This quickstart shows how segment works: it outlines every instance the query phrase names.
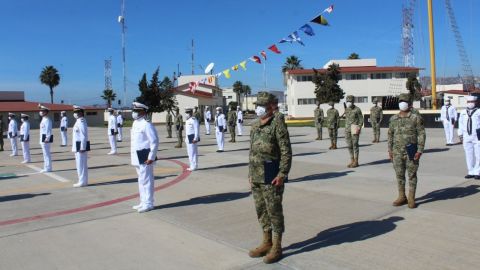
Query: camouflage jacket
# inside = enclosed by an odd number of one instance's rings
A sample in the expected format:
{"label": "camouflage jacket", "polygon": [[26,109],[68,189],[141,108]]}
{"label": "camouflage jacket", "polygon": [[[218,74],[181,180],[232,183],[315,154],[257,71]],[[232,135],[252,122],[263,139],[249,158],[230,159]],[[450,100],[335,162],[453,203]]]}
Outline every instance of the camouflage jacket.
{"label": "camouflage jacket", "polygon": [[179,112],[175,117],[175,121],[174,123],[178,130],[183,130],[183,124],[184,126],[183,119],[183,118],[181,114]]}
{"label": "camouflage jacket", "polygon": [[351,108],[346,108],[345,111],[345,127],[348,133],[349,131],[350,133],[351,126],[352,124],[357,125],[361,128],[362,127],[363,127],[364,122],[363,115],[359,107],[358,107],[354,105],[353,104]]}
{"label": "camouflage jacket", "polygon": [[195,111],[193,115],[198,121],[199,123],[199,125],[202,120],[202,116],[200,112],[201,111],[197,111],[196,112]]}
{"label": "camouflage jacket", "polygon": [[277,176],[285,178],[287,177],[291,167],[292,157],[292,152],[289,134],[286,124],[282,121],[280,116],[277,115],[270,118],[268,122],[263,125],[261,125],[259,118],[253,122],[250,133],[249,173],[249,178],[251,178],[253,183],[264,183],[265,172],[264,169],[264,163],[270,161],[279,161],[279,172]]}
{"label": "camouflage jacket", "polygon": [[339,114],[338,110],[334,108],[331,108],[327,110],[327,115],[326,119],[328,126],[329,129],[338,129],[339,123]]}
{"label": "camouflage jacket", "polygon": [[324,119],[324,114],[322,109],[320,108],[316,108],[314,111],[314,119],[315,123],[322,123]]}
{"label": "camouflage jacket", "polygon": [[371,122],[380,123],[383,119],[383,111],[381,107],[377,106],[373,106],[370,111],[370,120]]}
{"label": "camouflage jacket", "polygon": [[232,110],[228,112],[227,119],[228,117],[227,122],[228,126],[232,127],[236,126],[237,120],[237,112],[233,110]]}
{"label": "camouflage jacket", "polygon": [[169,112],[166,117],[166,124],[169,125],[173,125],[173,121],[172,116]]}
{"label": "camouflage jacket", "polygon": [[418,148],[417,152],[423,153],[424,148],[425,144],[426,136],[423,119],[420,115],[415,113],[409,112],[406,117],[401,117],[399,114],[392,116],[389,122],[388,139],[388,151],[397,154],[406,154],[406,148],[405,148],[407,144],[417,144]]}

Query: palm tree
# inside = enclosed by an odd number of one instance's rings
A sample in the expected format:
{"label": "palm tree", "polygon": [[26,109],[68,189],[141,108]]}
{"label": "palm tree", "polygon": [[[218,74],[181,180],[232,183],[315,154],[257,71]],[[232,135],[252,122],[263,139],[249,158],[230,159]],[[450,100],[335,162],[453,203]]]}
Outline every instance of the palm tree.
{"label": "palm tree", "polygon": [[287,82],[286,79],[286,72],[290,70],[303,69],[303,67],[301,64],[301,60],[299,60],[299,58],[293,55],[291,56],[286,58],[286,61],[282,67],[282,71],[284,80],[284,84],[285,86]]}
{"label": "palm tree", "polygon": [[251,87],[248,85],[244,85],[244,90],[243,94],[245,95],[246,109],[248,112],[248,96],[251,95]]}
{"label": "palm tree", "polygon": [[116,98],[116,94],[110,89],[106,89],[103,91],[103,95],[100,97],[108,102],[107,103],[108,108],[110,108],[112,103]]}
{"label": "palm tree", "polygon": [[42,71],[39,77],[42,84],[48,85],[50,89],[51,103],[53,103],[53,88],[59,85],[60,81],[60,75],[58,74],[58,70],[52,66],[45,66]]}
{"label": "palm tree", "polygon": [[236,81],[233,85],[233,92],[235,92],[237,96],[237,101],[239,106],[241,106],[240,103],[240,97],[244,92],[244,86],[242,82],[240,81]]}
{"label": "palm tree", "polygon": [[353,54],[352,52],[348,58],[350,60],[360,59],[359,55],[357,53],[353,52]]}

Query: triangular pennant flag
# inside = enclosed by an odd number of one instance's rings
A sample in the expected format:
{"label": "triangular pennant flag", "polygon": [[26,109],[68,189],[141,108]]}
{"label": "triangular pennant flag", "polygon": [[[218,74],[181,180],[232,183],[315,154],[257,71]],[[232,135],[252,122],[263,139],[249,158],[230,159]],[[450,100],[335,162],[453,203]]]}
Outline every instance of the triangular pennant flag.
{"label": "triangular pennant flag", "polygon": [[268,49],[275,53],[279,54],[282,52],[280,51],[279,50],[276,45],[273,45],[268,48]]}
{"label": "triangular pennant flag", "polygon": [[299,30],[303,31],[306,34],[310,36],[314,36],[315,34],[312,27],[308,24],[306,24],[302,26]]}
{"label": "triangular pennant flag", "polygon": [[261,64],[261,60],[260,57],[256,56],[251,56],[253,57],[249,58],[251,61]]}
{"label": "triangular pennant flag", "polygon": [[217,78],[221,77],[223,73],[222,72],[218,72],[220,73],[215,74],[216,79]]}
{"label": "triangular pennant flag", "polygon": [[261,54],[261,56],[265,59],[263,60],[267,60],[267,56],[265,51],[262,50],[260,54]]}
{"label": "triangular pennant flag", "polygon": [[302,45],[305,46],[305,45],[302,41],[300,37],[298,35],[297,31],[294,32],[287,37],[291,38],[292,42],[297,42]]}
{"label": "triangular pennant flag", "polygon": [[230,73],[230,69],[227,69],[223,71],[223,73],[228,80],[231,76]]}
{"label": "triangular pennant flag", "polygon": [[334,7],[334,5],[332,5],[330,6],[323,11],[326,12],[331,13],[333,11]]}
{"label": "triangular pennant flag", "polygon": [[292,43],[292,40],[287,38],[281,38],[283,39],[279,41],[279,43],[283,43],[287,42]]}
{"label": "triangular pennant flag", "polygon": [[311,20],[311,22],[327,26],[329,25],[328,21],[326,20],[324,16],[320,15],[318,15],[318,16]]}
{"label": "triangular pennant flag", "polygon": [[247,61],[244,61],[238,64],[243,68],[241,69],[246,70],[246,67]]}
{"label": "triangular pennant flag", "polygon": [[239,67],[238,65],[234,65],[232,68],[233,71],[238,71]]}

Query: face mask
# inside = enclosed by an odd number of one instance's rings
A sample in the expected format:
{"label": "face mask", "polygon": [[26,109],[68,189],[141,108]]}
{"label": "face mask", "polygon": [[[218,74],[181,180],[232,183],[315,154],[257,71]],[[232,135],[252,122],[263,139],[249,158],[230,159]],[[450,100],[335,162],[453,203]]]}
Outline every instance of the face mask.
{"label": "face mask", "polygon": [[8,120],[11,120],[13,118],[9,117],[8,116]]}
{"label": "face mask", "polygon": [[352,102],[346,102],[346,106],[349,108],[353,105]]}
{"label": "face mask", "polygon": [[446,105],[450,105],[450,101],[446,101],[445,104]]}
{"label": "face mask", "polygon": [[261,118],[266,115],[266,108],[262,106],[257,106],[256,110],[255,111],[257,116]]}
{"label": "face mask", "polygon": [[192,114],[190,113],[186,113],[186,118],[188,119],[192,117]]}
{"label": "face mask", "polygon": [[134,112],[136,111],[132,112],[132,117],[134,120],[138,120],[139,119],[139,115],[138,112]]}
{"label": "face mask", "polygon": [[402,111],[407,111],[409,107],[408,103],[406,102],[400,102],[399,105],[399,109]]}
{"label": "face mask", "polygon": [[467,103],[467,108],[471,109],[475,108],[475,103]]}
{"label": "face mask", "polygon": [[45,114],[42,110],[41,112],[40,110],[39,115],[43,117]]}
{"label": "face mask", "polygon": [[216,115],[219,115],[220,113],[220,111],[218,111],[217,110]]}
{"label": "face mask", "polygon": [[25,119],[22,118],[21,121],[22,123],[25,122]]}
{"label": "face mask", "polygon": [[74,113],[73,115],[75,119],[78,119],[79,118],[78,113]]}

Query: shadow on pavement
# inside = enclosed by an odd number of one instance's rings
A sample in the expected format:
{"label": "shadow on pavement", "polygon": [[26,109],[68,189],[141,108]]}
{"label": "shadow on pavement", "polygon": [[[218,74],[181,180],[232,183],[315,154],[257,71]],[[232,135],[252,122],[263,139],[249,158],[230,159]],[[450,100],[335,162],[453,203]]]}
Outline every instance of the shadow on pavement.
{"label": "shadow on pavement", "polygon": [[290,138],[295,137],[300,137],[309,136],[306,134],[298,134],[296,135],[290,135]]}
{"label": "shadow on pavement", "polygon": [[355,172],[352,170],[348,171],[338,172],[331,172],[316,174],[306,176],[299,178],[293,179],[289,179],[289,181],[290,183],[307,181],[326,180],[334,178],[337,178],[345,176],[352,172]]}
{"label": "shadow on pavement", "polygon": [[[113,181],[105,182],[90,184],[87,186],[97,186],[110,185],[121,184],[134,183],[138,182],[138,178],[132,178],[128,179],[125,179]],[[165,176],[154,176],[155,180],[158,180],[170,177],[178,176],[176,175],[167,175]]]}
{"label": "shadow on pavement", "polygon": [[362,166],[366,166],[379,165],[384,164],[391,163],[390,159],[381,159],[383,160],[379,160],[367,163],[361,164],[359,165]]}
{"label": "shadow on pavement", "polygon": [[52,193],[41,193],[37,194],[25,193],[27,194],[23,194],[4,196],[0,196],[0,202],[4,202],[17,200],[28,199],[38,196],[50,195]]}
{"label": "shadow on pavement", "polygon": [[325,153],[323,152],[309,152],[307,153],[303,153],[293,154],[293,157],[306,156],[319,155],[317,154]]}
{"label": "shadow on pavement", "polygon": [[155,209],[162,209],[178,207],[197,205],[204,204],[208,204],[219,203],[237,200],[245,198],[250,196],[250,192],[231,192],[227,193],[223,193],[204,196],[192,198],[188,200],[162,205],[155,207]]}
{"label": "shadow on pavement", "polygon": [[[361,144],[359,145],[360,149],[362,147],[367,147],[372,145],[374,144]],[[338,147],[337,149],[348,149],[348,147],[346,146],[342,147]]]}
{"label": "shadow on pavement", "polygon": [[336,227],[325,230],[313,237],[304,241],[292,244],[284,248],[284,258],[294,255],[312,251],[322,248],[347,243],[351,243],[359,241],[363,241],[368,239],[388,233],[394,230],[398,226],[394,223],[405,219],[402,217],[394,216],[382,220],[378,220],[357,222]]}
{"label": "shadow on pavement", "polygon": [[431,192],[421,197],[416,199],[418,205],[444,200],[457,199],[462,198],[476,194],[480,192],[480,185],[470,185],[465,187],[452,187],[439,190]]}
{"label": "shadow on pavement", "polygon": [[220,169],[231,168],[247,166],[250,163],[234,163],[232,164],[220,165],[218,166],[210,167],[200,168],[196,170],[211,170]]}
{"label": "shadow on pavement", "polygon": [[[117,167],[127,166],[130,164],[113,164],[115,165],[110,165],[94,166],[89,166],[88,168],[89,170],[98,169],[110,168]],[[55,170],[55,172],[68,171],[74,171],[77,169],[75,168],[71,169],[67,169],[59,170]]]}
{"label": "shadow on pavement", "polygon": [[314,140],[310,141],[300,142],[291,142],[292,145],[301,144],[306,144],[314,142]]}
{"label": "shadow on pavement", "polygon": [[223,151],[226,152],[232,152],[247,151],[251,149],[249,148],[240,148],[242,149],[227,150]]}
{"label": "shadow on pavement", "polygon": [[449,148],[434,148],[430,149],[426,149],[425,148],[424,153],[435,153],[448,151],[451,149]]}
{"label": "shadow on pavement", "polygon": [[[54,159],[50,160],[53,162],[60,161],[68,161],[75,160],[75,158],[68,158],[64,159]],[[39,161],[29,162],[32,163],[45,163],[43,162],[45,161],[41,160]]]}

